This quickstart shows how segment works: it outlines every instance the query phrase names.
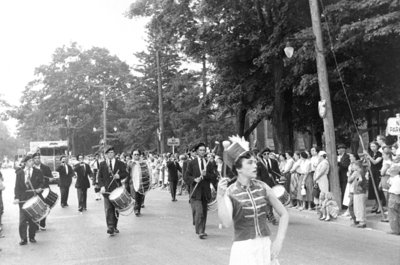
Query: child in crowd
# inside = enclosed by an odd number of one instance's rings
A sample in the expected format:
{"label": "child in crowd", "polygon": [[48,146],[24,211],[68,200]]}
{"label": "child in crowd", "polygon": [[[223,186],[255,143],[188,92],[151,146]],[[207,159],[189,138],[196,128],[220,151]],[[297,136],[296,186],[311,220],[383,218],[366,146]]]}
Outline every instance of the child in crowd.
{"label": "child in crowd", "polygon": [[389,187],[388,191],[389,193],[388,211],[389,217],[389,221],[391,229],[391,234],[400,235],[400,164],[393,164],[387,172],[390,177],[388,181]]}
{"label": "child in crowd", "polygon": [[366,228],[366,202],[367,198],[368,182],[365,176],[364,168],[361,161],[358,161],[353,164],[354,171],[355,169],[354,176],[354,193],[353,200],[354,214],[356,219],[353,226],[360,228]]}
{"label": "child in crowd", "polygon": [[328,192],[325,197],[325,199],[322,204],[321,206],[322,218],[321,216],[320,220],[330,221],[331,217],[332,218],[336,219],[338,215],[339,211],[339,207],[334,199],[334,197],[332,193],[330,192]]}
{"label": "child in crowd", "polygon": [[325,200],[325,194],[324,192],[320,192],[320,193],[317,205],[316,206],[317,214],[319,215],[319,219],[322,220],[323,220],[327,217],[326,216],[325,217],[321,210],[322,205]]}

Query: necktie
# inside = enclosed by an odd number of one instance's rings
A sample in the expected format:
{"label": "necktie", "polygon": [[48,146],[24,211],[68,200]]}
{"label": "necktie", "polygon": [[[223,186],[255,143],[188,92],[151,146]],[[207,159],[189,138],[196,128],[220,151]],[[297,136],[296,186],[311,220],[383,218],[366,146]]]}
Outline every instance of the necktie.
{"label": "necktie", "polygon": [[113,171],[112,164],[112,160],[110,159],[109,163],[111,171]]}
{"label": "necktie", "polygon": [[66,174],[68,174],[68,166],[66,164],[65,167]]}
{"label": "necktie", "polygon": [[205,170],[203,169],[205,168],[203,159],[201,157],[201,170]]}
{"label": "necktie", "polygon": [[27,178],[26,183],[26,187],[29,188],[30,186],[29,181],[30,183],[30,170],[29,170],[26,172],[28,177]]}

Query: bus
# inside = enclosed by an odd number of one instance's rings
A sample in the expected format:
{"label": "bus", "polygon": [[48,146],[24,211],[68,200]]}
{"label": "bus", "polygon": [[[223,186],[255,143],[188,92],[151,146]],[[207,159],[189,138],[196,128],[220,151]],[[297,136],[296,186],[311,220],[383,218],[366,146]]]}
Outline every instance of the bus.
{"label": "bus", "polygon": [[30,149],[31,153],[34,153],[39,152],[41,156],[41,162],[46,165],[50,167],[50,169],[54,172],[59,165],[61,164],[60,159],[61,155],[67,155],[68,153],[68,142],[66,141],[38,141],[34,142],[30,142]]}

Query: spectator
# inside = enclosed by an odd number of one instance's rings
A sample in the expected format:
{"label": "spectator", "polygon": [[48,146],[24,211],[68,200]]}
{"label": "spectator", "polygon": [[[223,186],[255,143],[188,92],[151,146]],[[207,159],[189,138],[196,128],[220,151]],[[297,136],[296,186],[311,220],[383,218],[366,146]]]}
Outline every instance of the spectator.
{"label": "spectator", "polygon": [[[384,152],[382,154],[382,159],[383,157],[382,163],[382,167],[380,171],[381,178],[380,180],[379,189],[383,192],[385,199],[386,202],[388,202],[389,196],[388,191],[389,187],[387,181],[388,183],[389,176],[387,172],[390,167],[391,167],[392,163],[392,153],[387,148],[383,148]],[[385,222],[390,221],[386,218],[381,221]],[[385,216],[389,213],[385,212]]]}
{"label": "spectator", "polygon": [[[375,200],[375,204],[372,209],[371,212],[372,213],[376,212],[378,214],[381,212],[378,208],[378,198],[376,197],[372,182],[373,180],[377,188],[379,184],[380,170],[382,166],[382,153],[378,151],[379,145],[375,142],[371,142],[370,145],[370,151],[368,152],[364,151],[364,157],[367,162],[367,166],[370,167],[370,168],[372,175],[369,180],[368,195],[368,199],[373,200]],[[382,196],[383,198],[383,193],[378,191],[379,198],[380,200]]]}
{"label": "spectator", "polygon": [[333,193],[329,192],[326,195],[326,197],[321,206],[321,210],[322,214],[321,220],[330,221],[331,218],[336,219],[338,215],[339,209],[339,207],[334,199]]}
{"label": "spectator", "polygon": [[353,164],[354,171],[352,174],[352,178],[354,181],[354,209],[355,221],[353,225],[359,228],[366,228],[366,201],[367,197],[366,195],[368,183],[365,177],[364,169],[361,162],[359,161]]}
{"label": "spectator", "polygon": [[320,150],[316,147],[312,147],[310,151],[311,155],[311,173],[314,173],[319,162],[320,161],[319,158],[318,154]]}
{"label": "spectator", "polygon": [[323,202],[325,201],[326,197],[326,193],[322,192],[320,192],[317,204],[316,205],[317,214],[319,215],[319,218],[322,222],[326,217],[327,216],[323,214],[322,209]]}
{"label": "spectator", "polygon": [[383,153],[383,148],[386,147],[386,137],[382,135],[378,135],[376,139],[376,141],[380,147],[378,150],[379,152]]}
{"label": "spectator", "polygon": [[338,144],[338,160],[339,174],[339,178],[341,193],[341,200],[343,201],[344,196],[347,183],[347,172],[350,162],[349,156],[346,152],[346,146],[342,144]]}
{"label": "spectator", "polygon": [[350,153],[349,156],[350,160],[350,164],[348,168],[347,176],[348,178],[348,182],[346,188],[345,194],[342,205],[343,204],[348,206],[348,207],[347,211],[341,216],[346,217],[351,216],[353,221],[355,222],[356,220],[354,213],[354,178],[352,175],[355,170],[353,166],[355,162],[359,161],[359,156],[356,154]]}
{"label": "spectator", "polygon": [[299,179],[298,194],[298,200],[302,201],[301,205],[303,206],[299,207],[299,210],[307,209],[311,210],[311,202],[313,202],[313,197],[312,193],[313,187],[313,177],[311,174],[311,162],[309,158],[309,157],[305,151],[304,151],[300,154],[301,158],[300,169],[301,174]]}
{"label": "spectator", "polygon": [[318,156],[318,162],[314,175],[314,182],[318,185],[321,192],[325,193],[325,194],[329,192],[329,184],[328,179],[329,167],[329,163],[327,159],[326,160],[327,154],[325,151],[319,151]]}
{"label": "spectator", "polygon": [[[293,156],[294,161],[295,161],[290,171],[291,174],[290,189],[291,204],[288,206],[291,207],[296,206],[296,208],[299,208],[301,204],[299,200],[298,199],[298,191],[300,175],[300,162],[301,164],[300,156],[299,152],[295,152]],[[290,156],[290,152],[286,154]]]}
{"label": "spectator", "polygon": [[389,187],[389,204],[388,202],[389,220],[390,226],[392,231],[390,232],[391,234],[400,235],[400,174],[400,165],[396,164],[393,164],[388,171],[390,177],[388,181]]}
{"label": "spectator", "polygon": [[291,152],[287,152],[283,155],[285,155],[286,161],[285,165],[282,171],[281,171],[286,181],[285,182],[285,187],[286,191],[290,194],[291,178],[291,173],[290,171],[293,166],[295,162],[293,158],[293,153]]}
{"label": "spectator", "polygon": [[279,154],[279,159],[278,164],[279,162],[279,168],[280,172],[283,172],[287,161],[286,160],[285,154]]}

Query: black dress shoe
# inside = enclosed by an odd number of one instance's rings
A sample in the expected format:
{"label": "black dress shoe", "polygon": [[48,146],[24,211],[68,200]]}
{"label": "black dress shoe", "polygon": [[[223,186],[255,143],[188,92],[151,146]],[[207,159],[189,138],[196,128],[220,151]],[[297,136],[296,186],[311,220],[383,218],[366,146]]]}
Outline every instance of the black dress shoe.
{"label": "black dress shoe", "polygon": [[36,242],[35,238],[31,238],[28,240],[32,243],[36,243],[37,241]]}
{"label": "black dress shoe", "polygon": [[113,235],[114,235],[114,229],[112,228],[108,228],[107,231],[108,234]]}
{"label": "black dress shoe", "polygon": [[145,208],[145,207],[144,203],[141,207],[141,208]]}
{"label": "black dress shoe", "polygon": [[119,233],[119,230],[116,228],[114,228],[114,232],[117,233]]}
{"label": "black dress shoe", "polygon": [[23,246],[21,245],[27,245],[28,241],[27,243],[27,240],[21,240],[19,243],[19,245]]}
{"label": "black dress shoe", "polygon": [[199,235],[200,240],[201,239],[205,239],[206,238],[206,234],[202,233],[200,234]]}

